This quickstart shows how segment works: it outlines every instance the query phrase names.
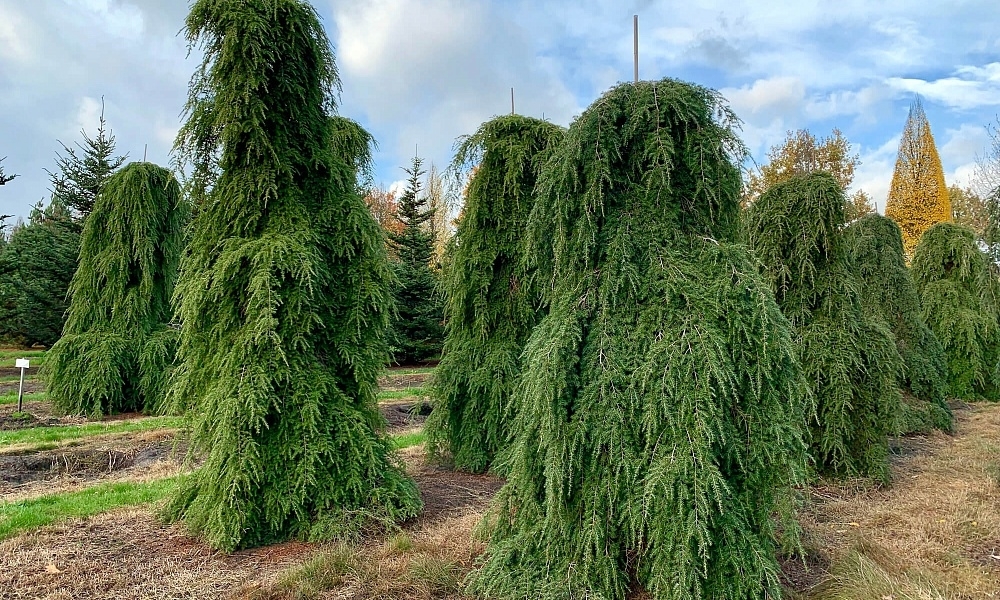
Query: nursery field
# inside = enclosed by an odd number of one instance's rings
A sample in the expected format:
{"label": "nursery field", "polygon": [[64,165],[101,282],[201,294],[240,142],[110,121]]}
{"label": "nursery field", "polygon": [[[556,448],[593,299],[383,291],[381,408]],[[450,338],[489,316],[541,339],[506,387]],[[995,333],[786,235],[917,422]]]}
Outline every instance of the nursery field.
{"label": "nursery field", "polygon": [[[176,418],[129,414],[98,422],[55,415],[36,381],[22,416],[10,402],[0,403],[0,598],[463,598],[462,581],[484,549],[474,530],[503,481],[493,476],[460,473],[429,464],[424,460],[422,425],[426,415],[428,369],[391,369],[380,380],[380,404],[407,470],[418,484],[425,507],[420,516],[395,531],[374,533],[348,544],[316,544],[294,541],[225,555],[188,535],[181,525],[163,525],[156,512],[180,479],[196,465],[184,465],[183,421]],[[801,491],[799,514],[805,558],[787,557],[782,563],[784,583],[792,599],[981,599],[1000,598],[1000,404],[955,404],[956,434],[936,433],[892,439],[892,486],[883,487],[861,482],[820,483]]]}

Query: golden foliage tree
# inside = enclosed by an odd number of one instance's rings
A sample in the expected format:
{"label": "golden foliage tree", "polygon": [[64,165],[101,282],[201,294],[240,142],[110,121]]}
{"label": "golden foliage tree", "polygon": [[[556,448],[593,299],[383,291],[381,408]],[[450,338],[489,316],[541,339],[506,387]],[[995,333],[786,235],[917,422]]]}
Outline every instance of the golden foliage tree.
{"label": "golden foliage tree", "polygon": [[923,233],[933,225],[940,222],[948,222],[952,220],[951,204],[940,160],[929,124],[921,102],[918,98],[911,107],[901,139],[892,181],[886,206],[885,214],[897,222],[902,231],[906,255],[911,255]]}
{"label": "golden foliage tree", "polygon": [[364,197],[365,203],[375,219],[388,234],[399,234],[402,230],[402,223],[397,219],[398,207],[398,202],[395,191],[390,190],[381,187],[368,190]]}
{"label": "golden foliage tree", "polygon": [[[797,176],[817,171],[829,172],[845,192],[853,184],[855,170],[860,164],[858,153],[852,153],[851,144],[839,129],[834,129],[829,137],[817,138],[808,130],[800,129],[794,132],[788,130],[785,140],[769,150],[766,164],[758,169],[749,173],[744,191],[743,205],[751,204],[762,194],[775,185]],[[845,215],[847,223],[875,211],[870,196],[861,189],[846,198]]]}

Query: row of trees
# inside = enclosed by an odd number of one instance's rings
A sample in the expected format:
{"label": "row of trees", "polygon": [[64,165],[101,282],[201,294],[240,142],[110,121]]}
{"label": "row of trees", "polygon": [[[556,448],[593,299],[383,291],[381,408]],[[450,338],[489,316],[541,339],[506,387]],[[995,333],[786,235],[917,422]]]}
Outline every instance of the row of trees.
{"label": "row of trees", "polygon": [[[624,597],[637,583],[655,598],[779,597],[775,552],[778,542],[794,543],[794,526],[781,528],[790,537],[779,540],[773,519],[787,517],[789,487],[804,482],[812,469],[824,476],[889,478],[888,434],[953,427],[946,397],[997,399],[1000,349],[998,273],[968,227],[950,223],[947,210],[919,225],[913,250],[907,254],[900,225],[873,212],[865,196],[845,197],[855,164],[840,133],[819,142],[806,132],[798,132],[743,189],[733,159],[743,152],[732,130],[733,117],[712,91],[671,80],[619,86],[598,100],[565,132],[524,117],[502,117],[487,123],[459,149],[458,167],[473,159],[479,168],[473,174],[446,281],[447,329],[444,358],[435,375],[435,405],[428,424],[431,454],[470,471],[495,470],[508,478],[487,518],[489,541],[483,568],[472,577],[472,589],[496,598]],[[901,158],[897,181],[918,180],[928,172]]]}

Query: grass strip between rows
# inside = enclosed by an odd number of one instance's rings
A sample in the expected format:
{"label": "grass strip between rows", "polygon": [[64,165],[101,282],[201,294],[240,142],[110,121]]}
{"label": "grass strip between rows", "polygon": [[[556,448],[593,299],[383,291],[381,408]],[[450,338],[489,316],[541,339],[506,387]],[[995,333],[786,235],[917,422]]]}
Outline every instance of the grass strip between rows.
{"label": "grass strip between rows", "polygon": [[430,393],[429,388],[421,387],[413,387],[402,390],[383,391],[379,392],[377,398],[379,402],[389,401],[415,397],[429,397]]}
{"label": "grass strip between rows", "polygon": [[[122,507],[143,505],[161,500],[171,494],[182,475],[148,482],[120,482],[99,484],[79,491],[54,494],[13,502],[0,502],[0,542],[23,532],[32,530],[70,518],[85,518]],[[401,449],[425,443],[426,437],[423,431],[393,435],[394,448]],[[155,419],[143,419],[150,422]]]}
{"label": "grass strip between rows", "polygon": [[[47,397],[46,392],[35,392],[31,393],[25,393],[23,397],[23,402],[38,402],[45,401]],[[15,391],[13,394],[7,394],[0,396],[0,405],[17,404],[18,396]]]}
{"label": "grass strip between rows", "polygon": [[49,444],[99,435],[143,432],[162,429],[176,429],[184,426],[185,420],[181,417],[151,417],[128,421],[117,421],[88,423],[77,425],[29,428],[11,431],[0,431],[0,451],[6,446],[32,444]]}

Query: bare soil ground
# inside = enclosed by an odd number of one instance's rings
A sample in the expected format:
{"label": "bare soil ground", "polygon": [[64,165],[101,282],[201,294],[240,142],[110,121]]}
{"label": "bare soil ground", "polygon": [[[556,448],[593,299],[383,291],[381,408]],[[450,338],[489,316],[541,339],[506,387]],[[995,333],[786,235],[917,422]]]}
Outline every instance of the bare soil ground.
{"label": "bare soil ground", "polygon": [[[37,379],[25,379],[23,391],[25,394],[41,392],[45,391],[44,383]],[[20,381],[5,381],[0,383],[0,395],[16,394],[19,391]]]}
{"label": "bare soil ground", "polygon": [[[283,571],[326,549],[319,545],[294,542],[226,555],[216,553],[184,532],[181,527],[164,525],[155,517],[155,509],[128,509],[91,518],[70,521],[0,543],[0,598],[88,599],[93,598],[201,598],[205,599],[267,597],[266,591],[275,585]],[[413,540],[405,545],[447,553],[461,547],[466,560],[461,569],[471,568],[471,560],[482,550],[467,535],[502,482],[496,478],[455,473],[422,464],[419,452],[406,452],[408,467],[420,487],[425,506],[423,514],[391,538],[399,542],[401,535]],[[384,540],[373,540],[362,548],[360,556],[382,546]],[[345,595],[337,591],[336,598],[369,597]],[[387,597],[414,598],[421,596],[402,595]]]}
{"label": "bare soil ground", "polygon": [[394,374],[390,368],[389,375],[379,378],[379,388],[384,391],[403,391],[407,389],[422,387],[429,381],[430,373],[416,373]]}
{"label": "bare soil ground", "polygon": [[83,439],[69,446],[53,450],[24,454],[0,455],[0,501],[18,501],[55,493],[80,490],[95,484],[116,481],[146,481],[172,476],[182,471],[186,448],[184,444],[175,442],[173,431],[151,431],[106,438]]}

